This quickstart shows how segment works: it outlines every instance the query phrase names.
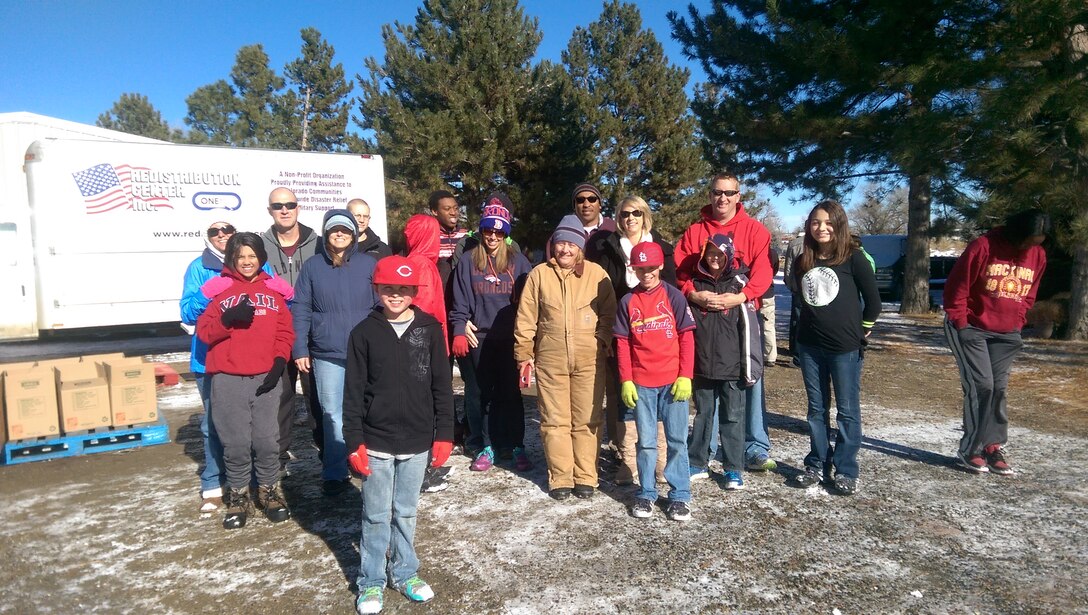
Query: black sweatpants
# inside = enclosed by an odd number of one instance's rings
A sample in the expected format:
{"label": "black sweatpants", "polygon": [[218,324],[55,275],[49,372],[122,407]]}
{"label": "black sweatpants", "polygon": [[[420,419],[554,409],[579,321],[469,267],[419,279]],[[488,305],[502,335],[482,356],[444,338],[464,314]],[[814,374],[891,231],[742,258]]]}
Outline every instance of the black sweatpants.
{"label": "black sweatpants", "polygon": [[980,455],[985,447],[994,444],[1004,445],[1007,441],[1008,429],[1008,417],[1006,403],[1006,391],[1012,363],[1023,345],[1020,331],[1005,333],[995,333],[969,325],[958,331],[946,317],[944,325],[946,336],[959,370],[964,395],[963,410],[963,433],[958,450],[965,457]]}

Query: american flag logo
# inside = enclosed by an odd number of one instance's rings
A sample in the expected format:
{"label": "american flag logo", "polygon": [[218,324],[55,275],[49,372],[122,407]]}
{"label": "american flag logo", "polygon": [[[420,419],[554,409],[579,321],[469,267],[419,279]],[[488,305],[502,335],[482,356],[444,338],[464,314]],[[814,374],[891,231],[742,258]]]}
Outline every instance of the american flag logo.
{"label": "american flag logo", "polygon": [[[120,208],[133,209],[134,200],[131,177],[133,169],[147,170],[143,168],[120,165],[116,166],[105,163],[71,174],[84,199],[87,214],[98,214]],[[162,207],[173,208],[166,197],[157,196],[138,199],[156,209]]]}

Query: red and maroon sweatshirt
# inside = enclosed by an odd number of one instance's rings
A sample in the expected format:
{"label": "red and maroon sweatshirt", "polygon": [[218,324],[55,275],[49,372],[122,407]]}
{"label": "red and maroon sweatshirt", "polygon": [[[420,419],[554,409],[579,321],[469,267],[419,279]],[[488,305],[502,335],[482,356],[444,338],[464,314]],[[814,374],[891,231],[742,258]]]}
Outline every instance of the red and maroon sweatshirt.
{"label": "red and maroon sweatshirt", "polygon": [[996,333],[1006,333],[1022,329],[1026,319],[1025,314],[1035,302],[1038,286],[1046,266],[1046,253],[1040,245],[1023,250],[1009,243],[1004,237],[1004,227],[998,227],[971,242],[955,264],[947,279],[944,291],[944,309],[948,318],[957,330],[969,325]]}
{"label": "red and maroon sweatshirt", "polygon": [[773,283],[773,274],[769,257],[770,233],[763,225],[745,212],[742,204],[738,203],[735,215],[724,224],[713,219],[709,205],[703,207],[700,212],[702,218],[687,229],[676,246],[674,254],[678,287],[686,297],[694,289],[691,280],[702,255],[704,245],[711,236],[718,233],[732,236],[735,248],[735,258],[750,269],[750,280],[741,292],[750,300],[758,301]]}
{"label": "red and maroon sweatshirt", "polygon": [[[252,376],[267,373],[271,368],[276,357],[289,359],[295,337],[291,313],[283,296],[267,287],[264,281],[272,277],[263,271],[252,281],[246,281],[231,269],[225,268],[223,274],[235,280],[233,285],[215,297],[197,321],[197,336],[209,346],[205,368],[207,374],[222,373],[243,376]],[[223,311],[242,302],[247,299],[255,308],[253,322],[247,327],[224,327],[221,321]]]}

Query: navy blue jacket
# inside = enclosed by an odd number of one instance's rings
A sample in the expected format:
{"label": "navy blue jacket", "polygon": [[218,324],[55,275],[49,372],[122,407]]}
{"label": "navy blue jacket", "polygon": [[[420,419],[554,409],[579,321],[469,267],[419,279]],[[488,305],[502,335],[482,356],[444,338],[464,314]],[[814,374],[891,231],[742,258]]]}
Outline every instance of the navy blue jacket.
{"label": "navy blue jacket", "polygon": [[[353,226],[353,241],[344,254],[344,263],[339,267],[333,267],[331,259],[322,248],[304,263],[294,287],[295,293],[292,309],[296,337],[292,357],[346,360],[349,334],[356,325],[367,317],[377,304],[372,279],[377,260],[367,254],[358,252],[357,227]],[[342,213],[346,210],[329,210],[325,218],[337,212]]]}
{"label": "navy blue jacket", "polygon": [[[464,335],[467,321],[471,320],[477,328],[476,336],[482,340],[490,333],[494,339],[513,339],[514,330],[512,318],[499,318],[501,312],[512,305],[512,296],[519,279],[527,276],[532,268],[527,259],[519,252],[515,250],[512,270],[507,272],[480,271],[474,266],[472,251],[466,253],[458,262],[452,277],[453,305],[449,318],[453,336]],[[482,244],[472,250],[483,250]]]}

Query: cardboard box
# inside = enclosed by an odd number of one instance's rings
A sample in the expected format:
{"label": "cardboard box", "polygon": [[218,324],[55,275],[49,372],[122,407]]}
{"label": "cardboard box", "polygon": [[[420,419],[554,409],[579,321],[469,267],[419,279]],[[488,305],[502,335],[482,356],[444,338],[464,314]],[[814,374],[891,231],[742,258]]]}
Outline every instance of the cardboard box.
{"label": "cardboard box", "polygon": [[21,371],[33,368],[38,364],[34,361],[28,361],[30,362],[9,363],[0,365],[0,373],[10,371]]}
{"label": "cardboard box", "polygon": [[37,367],[41,367],[52,370],[61,365],[77,364],[81,361],[79,357],[68,357],[66,358],[43,360],[39,360],[36,364]]}
{"label": "cardboard box", "polygon": [[125,359],[125,355],[121,352],[112,353],[89,355],[83,355],[80,360],[85,363],[102,363],[115,360]]}
{"label": "cardboard box", "polygon": [[157,391],[153,364],[144,363],[140,358],[106,360],[102,365],[108,383],[112,425],[116,427],[153,422],[158,419],[157,404]]}
{"label": "cardboard box", "polygon": [[59,435],[59,422],[57,398],[53,370],[45,368],[27,368],[22,370],[6,369],[3,379],[4,401],[3,421],[8,439],[17,440],[47,436],[55,437]]}
{"label": "cardboard box", "polygon": [[106,381],[95,364],[91,363],[75,362],[77,363],[63,363],[54,367],[61,428],[64,433],[75,431],[107,427],[111,426],[111,416],[108,386]]}

